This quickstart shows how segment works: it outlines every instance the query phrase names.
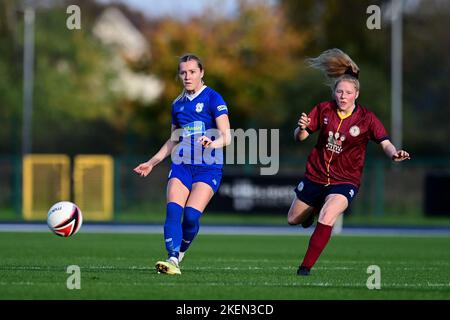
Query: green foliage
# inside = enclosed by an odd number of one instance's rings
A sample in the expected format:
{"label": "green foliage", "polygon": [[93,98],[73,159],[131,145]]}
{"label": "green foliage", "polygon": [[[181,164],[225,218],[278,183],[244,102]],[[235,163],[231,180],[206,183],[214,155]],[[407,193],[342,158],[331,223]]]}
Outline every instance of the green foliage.
{"label": "green foliage", "polygon": [[18,122],[20,118],[21,112],[16,106],[21,102],[22,94],[21,80],[22,78],[20,66],[21,62],[19,46],[15,37],[18,31],[17,27],[14,23],[14,17],[12,10],[15,1],[8,0],[0,2],[0,117],[2,125],[0,127],[0,152],[21,150],[16,142],[20,136],[20,130],[18,133]]}
{"label": "green foliage", "polygon": [[[80,30],[69,30],[66,26],[67,16],[64,5],[47,8],[37,8],[35,17],[35,43],[33,113],[33,152],[83,152],[82,140],[95,138],[98,142],[107,139],[113,128],[118,126],[122,120],[117,116],[119,105],[116,97],[109,88],[110,80],[115,77],[108,64],[109,58],[108,53],[91,35],[87,24]],[[11,126],[20,127],[22,108],[22,66],[23,30],[22,11],[12,25],[0,25],[2,34],[6,35],[7,42],[1,42],[0,52],[10,59],[1,59],[0,64],[0,88],[5,94],[0,95],[0,104],[7,107],[1,109]],[[0,139],[13,141],[12,135],[4,131],[13,130],[7,126],[0,131]],[[6,15],[18,8],[12,6],[2,6],[0,12]],[[107,128],[105,132],[92,130],[93,125],[99,128],[98,123],[104,123]],[[2,151],[13,152],[11,147]],[[15,59],[18,63],[13,65]]]}
{"label": "green foliage", "polygon": [[200,16],[184,22],[168,19],[163,19],[151,27],[149,38],[154,59],[150,70],[164,80],[166,90],[157,107],[161,115],[156,116],[157,125],[162,128],[163,135],[167,138],[168,132],[167,124],[170,120],[170,104],[181,91],[181,84],[176,80],[177,58],[187,52],[192,52],[203,58],[205,67],[205,83],[222,94],[229,107],[231,124],[233,128],[257,127],[262,128],[277,128],[283,125],[290,115],[286,110],[286,106],[281,103],[283,86],[288,84],[295,77],[298,63],[293,54],[302,47],[302,38],[300,34],[288,26],[281,11],[262,4],[254,6],[248,6],[244,3],[235,18],[219,16],[208,12]]}
{"label": "green foliage", "polygon": [[[183,90],[176,74],[178,57],[187,52],[197,53],[204,60],[206,84],[221,93],[229,107],[232,128],[279,128],[282,140],[282,161],[302,155],[310,149],[309,142],[300,147],[292,142],[292,133],[300,113],[310,110],[315,103],[332,98],[319,71],[308,69],[304,63],[305,57],[316,56],[328,48],[339,47],[350,55],[361,68],[361,93],[358,101],[375,112],[390,131],[390,25],[383,19],[381,30],[370,30],[366,28],[367,5],[386,5],[386,0],[340,1],[336,0],[310,1],[280,0],[277,5],[254,1],[240,1],[238,10],[234,16],[223,16],[212,9],[188,20],[178,20],[168,17],[152,20],[124,6],[118,6],[146,38],[151,48],[151,58],[126,62],[131,71],[157,76],[164,84],[163,94],[156,102],[149,104],[130,100],[112,91],[111,83],[117,76],[112,65],[114,54],[98,42],[92,35],[92,26],[106,6],[87,0],[72,1],[82,9],[82,30],[67,30],[66,25],[68,0],[39,6],[36,11],[35,74],[33,125],[33,152],[94,152],[147,154],[157,149],[169,135],[171,102]],[[450,13],[450,6],[438,1],[421,1],[418,10],[404,16],[404,145],[413,153],[449,155],[450,149],[445,140],[449,133],[449,127],[439,119],[448,118],[448,44],[446,32]],[[20,149],[22,103],[23,14],[17,1],[5,0],[0,3],[0,117],[4,124],[0,128],[0,153],[17,153]],[[427,127],[426,134],[417,127]]]}
{"label": "green foliage", "polygon": [[[439,119],[450,117],[448,94],[449,90],[448,73],[450,60],[448,34],[450,15],[450,3],[443,1],[420,1],[418,7],[405,13],[403,17],[403,125],[404,147],[414,155],[450,155],[450,148],[446,140],[450,133],[450,127]],[[337,47],[348,53],[361,68],[361,92],[359,101],[375,112],[390,132],[390,107],[391,103],[390,80],[390,59],[391,31],[390,22],[383,18],[380,30],[369,30],[366,26],[367,15],[366,10],[369,5],[378,5],[384,10],[389,1],[385,0],[361,0],[357,1],[345,0],[300,1],[292,0],[279,0],[288,15],[289,23],[300,30],[307,30],[308,34],[305,50],[301,55],[315,56],[328,48]],[[305,83],[301,83],[291,91],[300,92],[307,91]],[[310,86],[320,85],[312,78],[314,82]],[[426,135],[423,130],[416,128],[426,128]]]}
{"label": "green foliage", "polygon": [[[65,26],[67,16],[57,11],[39,12],[36,28],[36,66],[35,81],[34,136],[37,148],[43,148],[50,142],[55,141],[53,137],[59,132],[67,136],[77,127],[82,135],[83,130],[89,130],[88,125],[92,126],[96,121],[101,120],[106,122],[113,126],[117,123],[117,110],[118,106],[113,93],[109,88],[111,79],[115,76],[108,65],[109,58],[107,52],[92,37],[87,29],[75,30],[69,30]],[[97,132],[92,138],[97,138],[101,140],[103,136],[101,132]]]}
{"label": "green foliage", "polygon": [[448,38],[448,31],[450,27],[450,2],[422,1],[418,10],[418,14],[411,16],[405,21],[404,32],[404,48],[405,52],[404,69],[404,90],[405,98],[404,113],[407,117],[405,125],[405,145],[417,145],[417,153],[426,155],[433,154],[440,156],[450,154],[450,146],[447,140],[450,135],[450,127],[445,119],[450,119],[450,101],[449,97],[450,87],[450,42]]}

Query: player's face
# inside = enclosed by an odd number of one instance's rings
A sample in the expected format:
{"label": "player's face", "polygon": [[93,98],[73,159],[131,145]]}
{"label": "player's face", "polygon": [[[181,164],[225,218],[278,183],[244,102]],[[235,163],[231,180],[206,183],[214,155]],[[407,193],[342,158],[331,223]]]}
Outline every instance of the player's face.
{"label": "player's face", "polygon": [[199,67],[197,61],[193,60],[188,60],[190,61],[180,63],[179,68],[179,74],[180,78],[183,82],[184,88],[189,92],[196,92],[203,86],[202,79],[204,72]]}
{"label": "player's face", "polygon": [[356,90],[355,86],[352,82],[346,81],[340,81],[336,87],[335,90],[335,98],[336,102],[341,110],[344,111],[351,109],[355,103],[355,101],[359,95],[359,91]]}

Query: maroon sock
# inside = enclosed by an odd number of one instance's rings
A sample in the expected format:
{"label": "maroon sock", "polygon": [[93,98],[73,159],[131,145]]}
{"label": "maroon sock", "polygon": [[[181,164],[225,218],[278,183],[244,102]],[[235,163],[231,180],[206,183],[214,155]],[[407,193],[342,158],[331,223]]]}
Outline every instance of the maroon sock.
{"label": "maroon sock", "polygon": [[302,263],[301,266],[306,268],[311,269],[319,257],[321,253],[327,244],[331,236],[332,226],[325,225],[318,222],[314,231],[310,239],[307,251]]}

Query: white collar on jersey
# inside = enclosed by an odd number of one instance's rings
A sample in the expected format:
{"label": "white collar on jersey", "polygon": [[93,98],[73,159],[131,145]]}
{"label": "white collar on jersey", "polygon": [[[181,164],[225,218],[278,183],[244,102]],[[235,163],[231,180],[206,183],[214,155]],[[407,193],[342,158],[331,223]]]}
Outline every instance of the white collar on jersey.
{"label": "white collar on jersey", "polygon": [[203,85],[198,91],[191,95],[187,93],[185,93],[185,96],[191,101],[197,97],[207,86],[205,85]]}

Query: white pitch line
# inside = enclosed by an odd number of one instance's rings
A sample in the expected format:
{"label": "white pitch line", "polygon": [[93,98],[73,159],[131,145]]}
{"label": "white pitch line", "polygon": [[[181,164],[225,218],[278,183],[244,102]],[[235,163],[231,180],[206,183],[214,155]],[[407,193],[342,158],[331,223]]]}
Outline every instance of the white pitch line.
{"label": "white pitch line", "polygon": [[[313,228],[303,229],[299,227],[291,226],[276,226],[214,225],[201,225],[202,234],[246,235],[290,235],[309,236],[313,233]],[[393,236],[398,237],[419,236],[417,237],[427,236],[446,237],[450,236],[450,228],[446,227],[439,228],[415,227],[410,228],[406,227],[393,228],[385,227],[356,228],[344,226],[342,234],[334,235],[338,237],[347,236],[384,236],[388,237]],[[162,234],[163,230],[163,225],[147,224],[110,224],[106,223],[102,224],[93,224],[85,223],[81,228],[80,233],[133,233],[156,234]],[[0,223],[0,232],[50,232],[46,223]]]}
{"label": "white pitch line", "polygon": [[[206,286],[235,287],[262,287],[260,286],[269,287],[348,287],[359,288],[368,290],[365,283],[342,283],[320,282],[248,282],[204,282],[201,286]],[[389,288],[418,288],[433,287],[431,288],[440,287],[450,287],[450,283],[425,284],[393,283],[381,283],[381,290]],[[174,283],[166,282],[158,282],[153,284],[164,286],[191,286],[191,283],[184,283],[178,282]]]}

